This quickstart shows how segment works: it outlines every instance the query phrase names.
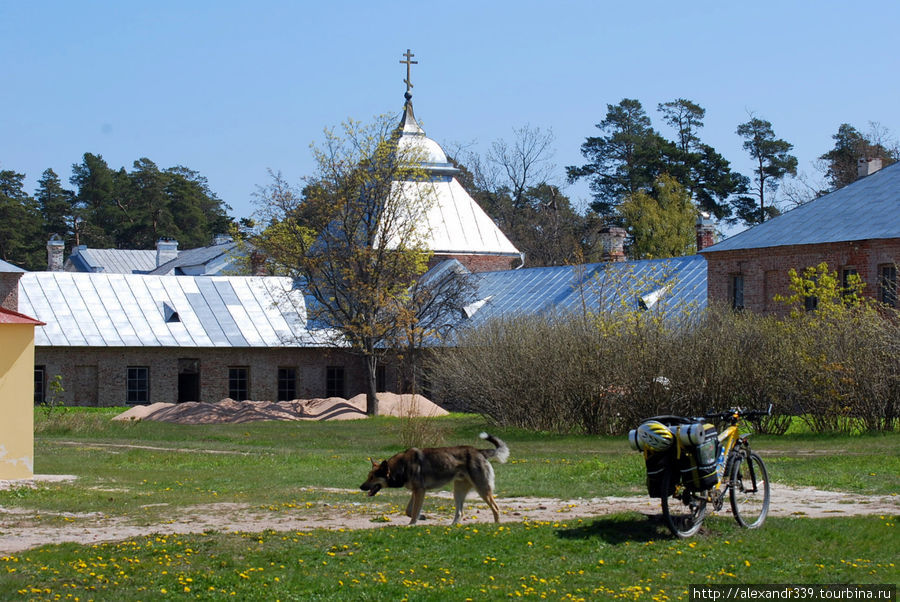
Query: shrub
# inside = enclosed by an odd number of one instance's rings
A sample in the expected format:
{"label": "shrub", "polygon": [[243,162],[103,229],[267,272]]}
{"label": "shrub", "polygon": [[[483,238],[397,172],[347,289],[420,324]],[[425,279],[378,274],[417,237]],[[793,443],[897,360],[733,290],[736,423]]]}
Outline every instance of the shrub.
{"label": "shrub", "polygon": [[[736,406],[762,409],[772,403],[774,414],[755,425],[760,432],[785,433],[793,415],[800,415],[815,432],[891,431],[897,427],[897,410],[900,405],[900,321],[895,313],[886,315],[865,304],[844,304],[845,296],[837,295],[841,308],[828,307],[827,295],[818,290],[820,312],[796,312],[787,320],[711,306],[694,320],[664,321],[648,312],[577,313],[560,316],[501,317],[462,335],[458,347],[439,350],[430,368],[438,398],[479,413],[500,424],[547,431],[622,434],[646,417],[662,414],[695,416]],[[803,288],[795,303],[814,290]]]}

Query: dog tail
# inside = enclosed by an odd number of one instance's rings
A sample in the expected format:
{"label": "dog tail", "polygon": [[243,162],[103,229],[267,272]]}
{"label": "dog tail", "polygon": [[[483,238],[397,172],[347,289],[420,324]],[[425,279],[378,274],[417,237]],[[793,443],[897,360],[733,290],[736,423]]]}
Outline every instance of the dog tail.
{"label": "dog tail", "polygon": [[503,441],[496,437],[485,432],[480,433],[480,438],[481,438],[493,444],[497,448],[494,450],[480,450],[488,460],[496,458],[498,462],[505,463],[509,456],[510,451],[507,445]]}

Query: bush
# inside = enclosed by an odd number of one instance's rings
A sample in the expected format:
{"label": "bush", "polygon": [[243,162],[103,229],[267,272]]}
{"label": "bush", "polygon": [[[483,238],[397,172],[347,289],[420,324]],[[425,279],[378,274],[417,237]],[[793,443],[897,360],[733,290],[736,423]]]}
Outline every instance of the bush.
{"label": "bush", "polygon": [[671,414],[695,416],[736,406],[763,409],[772,403],[775,414],[755,425],[760,432],[785,433],[793,415],[800,415],[816,433],[895,430],[900,403],[899,320],[867,308],[848,308],[847,313],[800,314],[785,320],[711,306],[693,321],[665,322],[648,313],[632,312],[605,315],[577,314],[550,317],[534,316],[498,319],[463,335],[458,347],[439,350],[430,368],[438,398],[481,414],[499,424],[546,431],[622,434],[650,415]]}

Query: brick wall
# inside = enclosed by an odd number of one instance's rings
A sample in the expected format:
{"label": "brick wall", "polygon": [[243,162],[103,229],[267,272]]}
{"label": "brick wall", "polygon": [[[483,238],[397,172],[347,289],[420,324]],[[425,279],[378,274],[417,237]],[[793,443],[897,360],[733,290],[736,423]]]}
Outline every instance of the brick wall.
{"label": "brick wall", "polygon": [[471,272],[482,272],[508,270],[519,266],[521,261],[518,256],[514,257],[499,255],[473,255],[461,254],[457,255],[441,254],[435,254],[429,264],[430,268],[445,260],[456,259]]}
{"label": "brick wall", "polygon": [[6,309],[14,311],[18,311],[18,282],[22,274],[21,272],[0,272],[0,305]]}
{"label": "brick wall", "polygon": [[[197,348],[67,348],[37,347],[35,351],[35,366],[44,366],[47,380],[59,374],[64,388],[63,402],[70,405],[126,406],[126,375],[128,366],[149,366],[150,382],[150,402],[177,402],[179,360],[190,359],[199,360],[200,401],[215,402],[228,396],[228,367],[243,366],[249,367],[249,397],[255,400],[276,400],[278,368],[295,367],[297,376],[297,394],[299,398],[325,397],[325,375],[327,366],[344,366],[347,396],[351,397],[365,391],[365,370],[362,357],[334,349],[267,349],[245,348],[215,349]],[[397,390],[397,371],[390,366],[386,373],[388,390]]]}
{"label": "brick wall", "polygon": [[862,241],[789,246],[714,252],[705,253],[708,269],[708,298],[710,302],[731,303],[731,286],[732,275],[741,274],[744,280],[744,308],[761,313],[785,313],[785,308],[774,302],[773,297],[777,294],[786,295],[790,294],[788,272],[792,267],[798,271],[825,261],[831,270],[839,273],[846,268],[856,269],[865,286],[863,293],[874,298],[878,295],[878,270],[880,265],[900,263],[900,239],[879,239]]}

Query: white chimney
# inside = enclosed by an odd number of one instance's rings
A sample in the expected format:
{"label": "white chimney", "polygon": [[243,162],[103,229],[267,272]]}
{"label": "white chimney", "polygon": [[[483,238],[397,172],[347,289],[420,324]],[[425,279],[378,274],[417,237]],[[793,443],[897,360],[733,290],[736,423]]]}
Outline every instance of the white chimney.
{"label": "white chimney", "polygon": [[858,179],[872,174],[878,171],[882,168],[882,158],[877,158],[869,159],[863,158],[858,159]]}
{"label": "white chimney", "polygon": [[157,252],[156,259],[156,266],[158,267],[178,257],[178,243],[175,239],[161,238],[156,243]]}
{"label": "white chimney", "polygon": [[64,248],[65,244],[61,237],[57,234],[53,234],[48,241],[46,246],[48,259],[48,271],[63,271],[63,262]]}

